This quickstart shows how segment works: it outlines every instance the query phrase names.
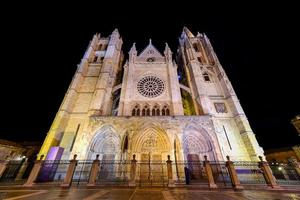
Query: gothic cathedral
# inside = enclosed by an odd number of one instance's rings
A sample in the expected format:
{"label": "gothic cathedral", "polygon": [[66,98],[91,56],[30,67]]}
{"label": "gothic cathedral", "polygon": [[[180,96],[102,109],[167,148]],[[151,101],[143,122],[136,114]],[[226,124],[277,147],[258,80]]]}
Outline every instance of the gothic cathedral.
{"label": "gothic cathedral", "polygon": [[164,53],[159,52],[154,46],[150,39],[148,46],[139,53],[134,43],[129,51],[128,60],[125,60],[122,50],[122,39],[117,29],[108,38],[98,34],[94,35],[81,62],[78,66],[77,70],[41,149],[39,155],[46,155],[46,159],[71,159],[75,153],[78,159],[87,160],[93,160],[98,153],[100,160],[131,160],[134,154],[138,160],[166,161],[169,154],[172,161],[202,161],[205,154],[212,161],[225,161],[227,154],[233,160],[253,161],[258,160],[259,155],[263,156],[263,151],[258,143],[232,86],[224,70],[219,61],[207,36],[199,33],[196,36],[185,27],[180,37],[177,51],[174,54],[166,43]]}

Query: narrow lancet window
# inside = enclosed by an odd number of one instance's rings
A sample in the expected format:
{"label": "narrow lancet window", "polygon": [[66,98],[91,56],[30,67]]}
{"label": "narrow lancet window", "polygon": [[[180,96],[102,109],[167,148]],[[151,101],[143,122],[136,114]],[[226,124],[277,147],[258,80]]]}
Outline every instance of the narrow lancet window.
{"label": "narrow lancet window", "polygon": [[210,78],[208,74],[209,73],[204,72],[206,73],[203,73],[203,75],[204,81],[209,82],[210,82]]}

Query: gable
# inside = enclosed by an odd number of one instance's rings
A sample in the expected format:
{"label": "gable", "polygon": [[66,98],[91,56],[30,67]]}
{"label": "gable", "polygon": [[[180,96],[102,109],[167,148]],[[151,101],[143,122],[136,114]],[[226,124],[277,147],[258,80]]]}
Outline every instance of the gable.
{"label": "gable", "polygon": [[164,56],[162,56],[162,55],[151,43],[138,55],[137,59],[138,61],[153,62],[157,61],[160,62],[164,61]]}

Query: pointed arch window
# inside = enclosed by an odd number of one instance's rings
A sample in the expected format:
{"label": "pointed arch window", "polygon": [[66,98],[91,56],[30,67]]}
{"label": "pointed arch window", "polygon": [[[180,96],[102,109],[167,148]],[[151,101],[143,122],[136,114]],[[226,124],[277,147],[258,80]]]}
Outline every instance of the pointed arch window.
{"label": "pointed arch window", "polygon": [[159,106],[157,105],[155,105],[152,110],[152,116],[159,116],[160,114]]}
{"label": "pointed arch window", "polygon": [[149,107],[146,111],[146,115],[149,116],[150,116],[150,109]]}
{"label": "pointed arch window", "polygon": [[154,107],[152,110],[152,116],[155,116],[156,114]]}
{"label": "pointed arch window", "polygon": [[170,114],[170,112],[168,108],[166,108],[166,115],[169,116]]}
{"label": "pointed arch window", "polygon": [[160,111],[157,107],[156,111],[156,115],[159,116],[160,115]]}
{"label": "pointed arch window", "polygon": [[104,45],[100,44],[98,48],[98,50],[102,51],[100,50],[102,50],[102,46]]}
{"label": "pointed arch window", "polygon": [[197,57],[199,63],[202,63],[201,57]]}
{"label": "pointed arch window", "polygon": [[200,52],[200,51],[196,42],[195,44],[194,42],[193,47],[196,52]]}
{"label": "pointed arch window", "polygon": [[93,62],[97,62],[98,60],[98,56],[96,55],[95,54]]}
{"label": "pointed arch window", "polygon": [[206,72],[204,73],[203,74],[203,78],[205,82],[210,82],[211,81],[210,78],[209,74]]}
{"label": "pointed arch window", "polygon": [[136,105],[132,110],[132,116],[140,116],[140,112],[139,105]]}
{"label": "pointed arch window", "polygon": [[142,110],[142,116],[150,116],[150,109],[148,105],[147,106],[146,104]]}
{"label": "pointed arch window", "polygon": [[143,109],[142,110],[142,116],[145,116],[146,112],[145,108]]}
{"label": "pointed arch window", "polygon": [[170,115],[170,111],[167,105],[165,105],[162,110],[162,115],[165,116],[166,116]]}

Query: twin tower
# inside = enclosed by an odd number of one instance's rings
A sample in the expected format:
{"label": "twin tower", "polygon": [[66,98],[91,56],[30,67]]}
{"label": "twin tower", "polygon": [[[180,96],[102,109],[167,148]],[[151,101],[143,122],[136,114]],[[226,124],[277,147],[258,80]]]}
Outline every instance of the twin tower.
{"label": "twin tower", "polygon": [[169,154],[174,161],[201,161],[206,154],[209,160],[225,160],[228,154],[232,160],[242,160],[249,161],[258,160],[258,156],[264,153],[258,143],[231,84],[215,53],[208,37],[204,34],[193,35],[187,28],[183,28],[177,51],[173,53],[167,44],[162,54],[154,46],[150,40],[148,45],[142,52],[138,52],[134,43],[130,50],[126,61],[122,49],[122,39],[116,28],[108,38],[98,34],[94,35],[80,63],[41,149],[39,155],[45,154],[47,159],[71,159],[75,153],[79,159],[94,159],[98,153],[101,160],[130,160],[135,153],[137,160],[165,161]]}

